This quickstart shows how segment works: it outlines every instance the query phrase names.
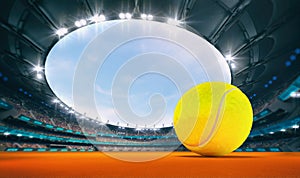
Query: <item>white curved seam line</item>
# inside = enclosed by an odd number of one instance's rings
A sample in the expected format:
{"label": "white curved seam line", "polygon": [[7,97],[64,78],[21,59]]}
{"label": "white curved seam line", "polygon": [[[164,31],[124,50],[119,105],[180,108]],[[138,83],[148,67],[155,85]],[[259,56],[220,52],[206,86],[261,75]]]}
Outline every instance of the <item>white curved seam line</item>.
{"label": "white curved seam line", "polygon": [[218,111],[214,124],[209,134],[205,140],[201,142],[200,140],[200,144],[197,146],[201,146],[200,147],[207,144],[212,138],[216,132],[217,130],[215,129],[219,122],[220,123],[222,121],[223,117],[220,118],[219,116],[220,116],[223,106],[225,102],[226,101],[224,101],[227,94],[234,90],[236,90],[236,88],[233,88],[229,90],[224,93],[221,99],[220,106],[219,104]]}

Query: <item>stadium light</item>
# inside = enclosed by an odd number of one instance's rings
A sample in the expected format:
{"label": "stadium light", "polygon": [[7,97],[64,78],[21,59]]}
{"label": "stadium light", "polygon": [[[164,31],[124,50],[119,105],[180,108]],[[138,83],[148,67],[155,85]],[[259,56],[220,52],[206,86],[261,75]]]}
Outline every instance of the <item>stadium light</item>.
{"label": "stadium light", "polygon": [[298,129],[299,127],[300,126],[296,124],[291,127],[294,129]]}
{"label": "stadium light", "polygon": [[141,15],[141,19],[146,20],[151,20],[149,21],[153,20],[153,15],[149,14],[148,15],[144,13],[142,14]]}
{"label": "stadium light", "polygon": [[74,23],[76,27],[81,27],[86,25],[87,23],[85,19],[80,19],[82,20],[75,21],[75,23]]}
{"label": "stadium light", "polygon": [[141,13],[141,17],[144,21],[145,20],[147,19],[147,15],[143,13],[142,15]]}
{"label": "stadium light", "polygon": [[37,72],[37,77],[38,79],[42,79],[43,78],[42,74],[38,73]]}
{"label": "stadium light", "polygon": [[286,131],[286,129],[282,129],[279,131],[284,132]]}
{"label": "stadium light", "polygon": [[34,66],[33,70],[37,72],[42,72],[43,70],[43,68],[41,66],[37,65],[38,66]]}
{"label": "stadium light", "polygon": [[66,34],[67,32],[68,34],[68,29],[66,28],[61,28],[57,30],[56,33],[58,36],[62,36]]}
{"label": "stadium light", "polygon": [[274,132],[269,132],[269,134],[274,134]]}
{"label": "stadium light", "polygon": [[290,97],[295,98],[300,98],[300,92],[291,92]]}
{"label": "stadium light", "polygon": [[33,136],[29,136],[29,138],[33,138]]}
{"label": "stadium light", "polygon": [[59,100],[55,98],[55,99],[52,100],[53,103],[59,103]]}
{"label": "stadium light", "polygon": [[17,134],[18,137],[21,137],[23,135],[21,134]]}
{"label": "stadium light", "polygon": [[230,64],[232,69],[235,69],[236,67],[237,66],[233,63]]}
{"label": "stadium light", "polygon": [[87,24],[87,23],[85,19],[81,19],[80,22],[81,25],[84,26]]}
{"label": "stadium light", "polygon": [[153,15],[149,14],[147,15],[147,19],[151,21],[152,19],[153,21]]}
{"label": "stadium light", "polygon": [[131,19],[132,17],[133,16],[129,13],[126,13],[125,15],[126,19]]}
{"label": "stadium light", "polygon": [[180,21],[176,19],[168,18],[167,23],[171,25],[178,26],[179,26],[181,22]]}
{"label": "stadium light", "polygon": [[4,132],[5,137],[6,136],[10,135],[10,133],[8,132]]}
{"label": "stadium light", "polygon": [[75,23],[74,23],[76,27],[81,27],[81,25],[80,21],[75,21]]}
{"label": "stadium light", "polygon": [[233,61],[234,57],[233,59],[233,55],[232,57],[230,54],[225,56],[225,60],[229,62]]}
{"label": "stadium light", "polygon": [[119,13],[119,18],[121,19],[125,19],[125,14],[123,13]]}

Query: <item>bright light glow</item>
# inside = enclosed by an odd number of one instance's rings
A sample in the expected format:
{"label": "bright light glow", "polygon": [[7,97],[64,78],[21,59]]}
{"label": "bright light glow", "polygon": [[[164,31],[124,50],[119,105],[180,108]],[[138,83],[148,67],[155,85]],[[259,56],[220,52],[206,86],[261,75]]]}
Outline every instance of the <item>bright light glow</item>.
{"label": "bright light glow", "polygon": [[167,23],[171,25],[178,26],[179,26],[181,22],[180,21],[176,19],[168,18]]}
{"label": "bright light glow", "polygon": [[29,136],[29,138],[33,138],[33,136]]}
{"label": "bright light glow", "polygon": [[105,21],[106,19],[105,15],[101,14],[99,15],[97,14],[90,18],[90,22],[91,21],[96,23]]}
{"label": "bright light glow", "polygon": [[145,14],[141,14],[141,18],[144,20],[148,19],[147,18],[147,15]]}
{"label": "bright light glow", "polygon": [[125,14],[124,13],[120,13],[119,16],[120,19],[125,19]]}
{"label": "bright light glow", "polygon": [[86,20],[82,19],[81,18],[80,23],[83,27],[84,26],[87,24]]}
{"label": "bright light glow", "polygon": [[141,13],[141,19],[146,20],[153,20],[153,15],[149,14],[148,15],[143,13],[142,15]]}
{"label": "bright light glow", "polygon": [[56,33],[58,36],[62,36],[66,34],[67,32],[68,34],[68,29],[66,28],[61,28],[57,30]]}
{"label": "bright light glow", "polygon": [[55,100],[54,98],[52,102],[55,103],[59,103],[59,100],[55,98]]}
{"label": "bright light glow", "polygon": [[34,69],[33,70],[37,72],[40,72],[44,69],[42,67],[38,65],[39,66],[34,66]]}
{"label": "bright light glow", "polygon": [[74,23],[76,27],[81,27],[81,25],[80,21],[75,21],[75,23]]}
{"label": "bright light glow", "polygon": [[75,112],[72,110],[69,111],[70,114],[74,114]]}
{"label": "bright light glow", "polygon": [[6,136],[10,135],[10,133],[8,132],[4,132],[5,137]]}
{"label": "bright light glow", "polygon": [[237,66],[233,63],[230,64],[232,69],[235,69],[236,67]]}
{"label": "bright light glow", "polygon": [[84,19],[82,19],[80,20],[75,22],[75,26],[77,27],[81,27],[86,25],[87,23],[88,22]]}
{"label": "bright light glow", "polygon": [[21,134],[17,134],[18,137],[21,137],[23,135]]}
{"label": "bright light glow", "polygon": [[300,92],[292,92],[290,95],[290,97],[295,98],[300,98]]}
{"label": "bright light glow", "polygon": [[67,107],[63,108],[68,111],[70,109]]}
{"label": "bright light glow", "polygon": [[106,20],[106,19],[105,15],[101,14],[100,14],[99,18],[100,22],[102,22]]}
{"label": "bright light glow", "polygon": [[299,127],[299,125],[296,125],[296,124],[291,127],[294,129],[298,129]]}
{"label": "bright light glow", "polygon": [[61,104],[60,103],[60,107],[63,107],[65,105]]}
{"label": "bright light glow", "polygon": [[282,129],[279,131],[284,132],[286,131],[286,129]]}
{"label": "bright light glow", "polygon": [[230,61],[229,62],[233,60],[233,57],[230,55],[226,55],[225,57],[226,61]]}
{"label": "bright light glow", "polygon": [[42,79],[43,78],[42,74],[38,73],[37,72],[37,77],[38,79]]}
{"label": "bright light glow", "polygon": [[274,132],[269,132],[269,134],[274,134]]}
{"label": "bright light glow", "polygon": [[153,15],[149,14],[147,17],[148,20],[153,20]]}
{"label": "bright light glow", "polygon": [[126,13],[125,15],[126,19],[131,19],[132,17],[133,16],[129,13]]}

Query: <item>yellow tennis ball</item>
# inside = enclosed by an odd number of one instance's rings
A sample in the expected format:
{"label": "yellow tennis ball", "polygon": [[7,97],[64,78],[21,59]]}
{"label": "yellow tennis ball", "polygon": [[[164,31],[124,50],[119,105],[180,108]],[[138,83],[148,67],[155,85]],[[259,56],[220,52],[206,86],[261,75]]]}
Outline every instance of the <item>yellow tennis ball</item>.
{"label": "yellow tennis ball", "polygon": [[241,146],[250,133],[253,120],[253,113],[251,105],[246,95],[241,90],[234,86],[223,82],[205,82],[192,88],[181,97],[176,106],[174,116],[174,128],[179,140],[181,141],[183,145],[192,151],[205,156],[220,156],[231,152]]}

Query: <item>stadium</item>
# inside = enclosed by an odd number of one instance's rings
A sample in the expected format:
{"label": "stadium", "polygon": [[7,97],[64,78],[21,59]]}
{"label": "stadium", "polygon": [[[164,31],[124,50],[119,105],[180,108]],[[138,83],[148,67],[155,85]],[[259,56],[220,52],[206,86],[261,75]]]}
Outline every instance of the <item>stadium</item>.
{"label": "stadium", "polygon": [[[298,177],[300,173],[300,133],[299,129],[300,119],[300,15],[298,11],[300,7],[300,1],[294,0],[117,0],[1,0],[0,5],[0,149],[0,177],[178,177]],[[242,145],[231,153],[220,157],[206,157],[193,153],[181,143],[174,128],[173,117],[174,109],[178,100],[191,87],[203,82],[216,80],[230,83],[240,89],[249,98],[253,111],[253,122],[250,134]]]}

